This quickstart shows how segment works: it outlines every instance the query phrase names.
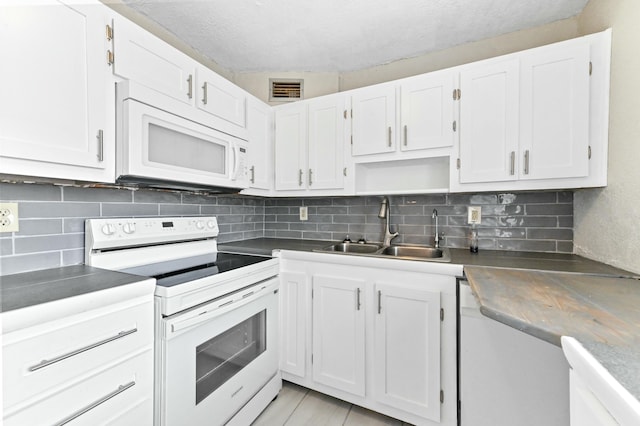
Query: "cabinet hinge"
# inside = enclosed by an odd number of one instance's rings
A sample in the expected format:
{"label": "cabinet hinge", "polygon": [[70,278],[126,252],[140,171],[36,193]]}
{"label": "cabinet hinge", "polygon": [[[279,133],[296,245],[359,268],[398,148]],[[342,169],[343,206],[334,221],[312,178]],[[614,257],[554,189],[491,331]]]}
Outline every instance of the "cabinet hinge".
{"label": "cabinet hinge", "polygon": [[343,113],[344,120],[345,119],[349,118],[348,117],[348,114],[346,108]]}
{"label": "cabinet hinge", "polygon": [[351,109],[350,112],[350,113],[352,120],[354,115],[353,114],[353,109]]}
{"label": "cabinet hinge", "polygon": [[588,159],[591,159],[592,155],[592,150],[590,144],[588,147]]}
{"label": "cabinet hinge", "polygon": [[350,139],[350,144],[353,145],[353,137],[351,134]]}
{"label": "cabinet hinge", "polygon": [[460,158],[457,158],[456,163],[456,168],[459,169],[461,168],[461,162]]}
{"label": "cabinet hinge", "polygon": [[442,389],[440,392],[440,402],[443,403],[444,401],[444,392]]}
{"label": "cabinet hinge", "polygon": [[[106,41],[111,42],[113,38],[113,30],[111,26],[110,25],[106,25],[105,31]],[[113,65],[114,61],[114,55],[112,50],[108,49],[107,52],[107,63],[109,66]]]}
{"label": "cabinet hinge", "polygon": [[440,310],[440,320],[443,321],[444,321],[444,310],[442,307]]}
{"label": "cabinet hinge", "polygon": [[592,62],[590,60],[589,65],[589,74],[591,77],[593,68],[592,66]]}
{"label": "cabinet hinge", "polygon": [[453,92],[453,100],[460,100],[461,96],[461,90],[459,89],[454,89]]}
{"label": "cabinet hinge", "polygon": [[347,174],[347,167],[344,167],[343,170],[343,176],[345,176],[346,178]]}
{"label": "cabinet hinge", "polygon": [[454,119],[452,127],[454,132],[458,131],[457,130],[457,121],[455,120]]}

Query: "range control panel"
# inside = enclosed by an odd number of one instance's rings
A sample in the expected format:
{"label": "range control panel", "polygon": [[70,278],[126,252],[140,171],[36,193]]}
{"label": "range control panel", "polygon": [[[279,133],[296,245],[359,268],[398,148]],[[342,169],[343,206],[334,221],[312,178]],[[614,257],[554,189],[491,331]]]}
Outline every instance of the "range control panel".
{"label": "range control panel", "polygon": [[170,217],[168,218],[123,218],[89,219],[85,221],[85,244],[87,249],[96,250],[121,248],[171,242],[213,238],[218,236],[219,230],[216,217]]}

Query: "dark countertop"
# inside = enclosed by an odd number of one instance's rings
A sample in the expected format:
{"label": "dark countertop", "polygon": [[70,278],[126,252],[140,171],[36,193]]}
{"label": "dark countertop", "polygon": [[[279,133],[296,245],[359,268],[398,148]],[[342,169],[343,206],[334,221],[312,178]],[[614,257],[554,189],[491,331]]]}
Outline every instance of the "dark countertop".
{"label": "dark countertop", "polygon": [[[629,276],[628,272],[572,254],[565,254],[530,252],[493,251],[483,250],[475,254],[470,253],[468,249],[461,249],[449,248],[453,264],[510,268],[571,272],[581,273]],[[278,238],[258,238],[248,240],[219,244],[217,249],[221,251],[262,255],[271,255],[274,250],[311,251],[326,247],[339,241],[286,239]]]}
{"label": "dark countertop", "polygon": [[572,273],[522,270],[474,266],[465,266],[465,274],[473,291],[479,302],[481,312],[488,317],[558,346],[562,335],[574,337],[633,395],[640,401],[640,279],[600,275],[589,275]]}
{"label": "dark countertop", "polygon": [[139,282],[148,278],[134,275],[101,269],[83,265],[75,265],[63,267],[2,276],[0,278],[0,312],[6,312],[63,299]]}
{"label": "dark countertop", "polygon": [[218,244],[218,251],[246,254],[267,255],[271,255],[274,250],[312,251],[318,249],[331,245],[334,242],[323,240],[306,240],[294,239],[272,238],[258,238],[248,240]]}

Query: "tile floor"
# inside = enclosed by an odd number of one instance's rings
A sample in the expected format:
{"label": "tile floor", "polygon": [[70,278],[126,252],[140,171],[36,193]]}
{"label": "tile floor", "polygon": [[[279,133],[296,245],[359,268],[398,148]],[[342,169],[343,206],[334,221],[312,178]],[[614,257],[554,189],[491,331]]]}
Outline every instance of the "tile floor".
{"label": "tile floor", "polygon": [[302,425],[317,426],[338,426],[342,425],[349,426],[375,426],[379,425],[410,426],[401,421],[334,398],[285,381],[282,389],[277,399],[271,403],[252,425],[255,426],[298,426]]}

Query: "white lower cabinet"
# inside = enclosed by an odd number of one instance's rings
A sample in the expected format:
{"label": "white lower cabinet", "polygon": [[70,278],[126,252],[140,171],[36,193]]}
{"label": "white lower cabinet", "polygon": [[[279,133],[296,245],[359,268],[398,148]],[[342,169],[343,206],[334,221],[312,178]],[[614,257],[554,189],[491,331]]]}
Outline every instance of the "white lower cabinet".
{"label": "white lower cabinet", "polygon": [[312,343],[313,365],[313,380],[320,383],[360,396],[365,396],[365,313],[362,299],[364,292],[365,281],[360,279],[352,279],[336,276],[315,273],[312,277],[313,295],[313,318],[312,322],[313,332]]}
{"label": "white lower cabinet", "polygon": [[396,282],[375,282],[375,288],[377,303],[374,326],[375,351],[374,356],[374,397],[378,401],[439,423],[440,417],[440,292],[417,288],[406,287]]}
{"label": "white lower cabinet", "polygon": [[283,379],[404,421],[416,425],[455,425],[457,421],[456,368],[456,316],[455,273],[452,266],[418,262],[325,254],[281,251],[281,368]]}
{"label": "white lower cabinet", "polygon": [[13,426],[68,423],[80,425],[111,424],[116,425],[152,425],[153,419],[153,295],[145,296],[13,331],[2,335],[3,421],[6,426]]}

